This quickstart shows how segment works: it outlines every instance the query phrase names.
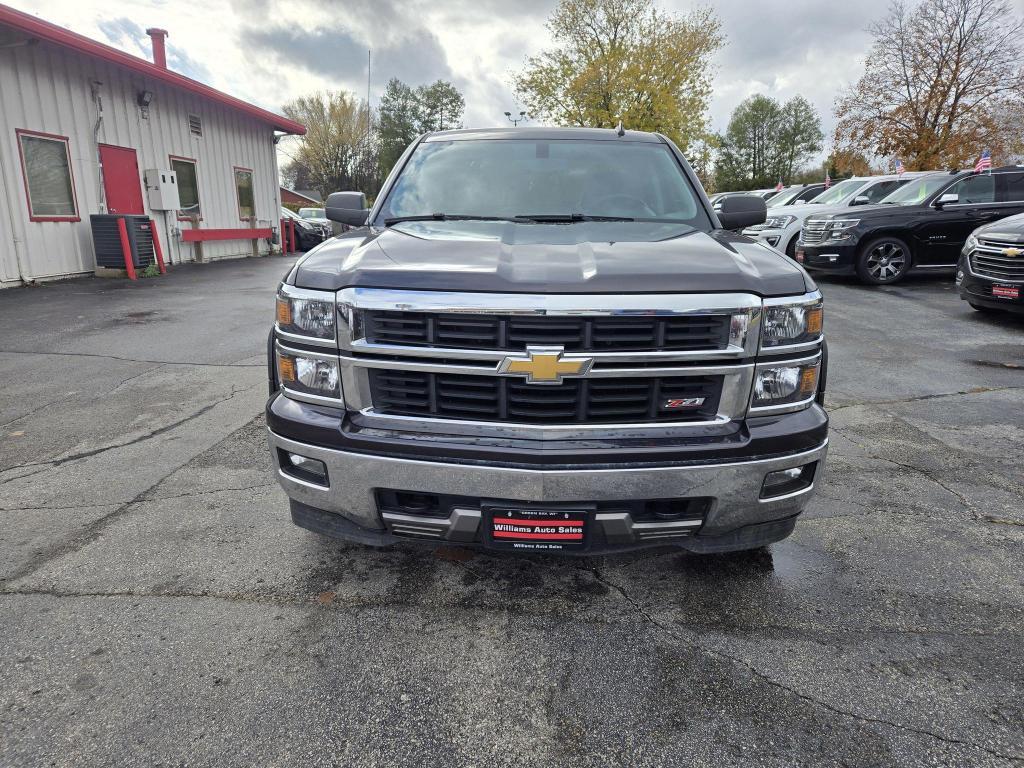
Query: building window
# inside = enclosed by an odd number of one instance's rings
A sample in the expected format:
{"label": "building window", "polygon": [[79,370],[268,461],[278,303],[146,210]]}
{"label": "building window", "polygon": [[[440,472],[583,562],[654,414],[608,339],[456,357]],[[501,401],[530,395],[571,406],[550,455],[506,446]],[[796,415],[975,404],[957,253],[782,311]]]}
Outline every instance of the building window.
{"label": "building window", "polygon": [[25,187],[29,206],[30,221],[79,221],[73,174],[70,161],[69,142],[68,137],[26,131],[18,129],[17,133]]}
{"label": "building window", "polygon": [[189,130],[192,135],[200,137],[203,135],[202,130],[202,122],[200,116],[189,114],[188,117]]}
{"label": "building window", "polygon": [[176,174],[181,207],[177,213],[179,219],[202,218],[200,204],[196,161],[190,158],[171,156],[170,160],[171,168]]}
{"label": "building window", "polygon": [[236,167],[234,170],[235,182],[237,194],[240,219],[245,220],[249,220],[255,216],[254,192],[253,183],[253,170]]}

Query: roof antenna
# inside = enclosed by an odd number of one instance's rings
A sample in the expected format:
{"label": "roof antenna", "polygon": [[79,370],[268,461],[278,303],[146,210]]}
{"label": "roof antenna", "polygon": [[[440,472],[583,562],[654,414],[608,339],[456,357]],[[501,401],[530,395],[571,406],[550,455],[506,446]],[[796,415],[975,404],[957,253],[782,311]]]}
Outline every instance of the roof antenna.
{"label": "roof antenna", "polygon": [[625,131],[622,120],[620,119],[615,129],[617,136],[622,137],[625,135]]}

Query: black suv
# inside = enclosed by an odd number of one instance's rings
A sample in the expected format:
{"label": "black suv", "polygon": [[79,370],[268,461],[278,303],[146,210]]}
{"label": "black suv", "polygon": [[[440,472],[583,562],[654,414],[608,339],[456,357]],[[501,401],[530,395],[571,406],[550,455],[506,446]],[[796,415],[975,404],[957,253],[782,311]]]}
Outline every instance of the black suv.
{"label": "black suv", "polygon": [[1001,310],[1024,314],[1024,215],[1019,215],[980,228],[969,236],[962,252],[956,278],[961,299],[965,300],[975,309],[982,312]]}
{"label": "black suv", "polygon": [[844,274],[856,274],[863,283],[890,284],[901,280],[911,270],[955,269],[967,237],[978,227],[1024,211],[1024,167],[1010,166],[979,174],[969,171],[931,174],[914,179],[885,198],[879,205],[834,213],[813,214],[805,221],[797,249],[797,259],[809,269]]}

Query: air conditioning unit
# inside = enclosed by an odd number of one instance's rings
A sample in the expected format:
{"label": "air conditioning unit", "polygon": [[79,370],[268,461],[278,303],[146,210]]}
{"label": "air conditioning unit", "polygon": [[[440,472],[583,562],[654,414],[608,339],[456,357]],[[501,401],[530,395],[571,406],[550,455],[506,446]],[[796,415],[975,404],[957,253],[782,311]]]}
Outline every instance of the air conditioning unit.
{"label": "air conditioning unit", "polygon": [[118,223],[118,219],[124,219],[133,266],[137,269],[144,268],[156,261],[149,217],[138,215],[93,214],[90,219],[96,262],[96,266],[117,269],[125,269],[125,261]]}

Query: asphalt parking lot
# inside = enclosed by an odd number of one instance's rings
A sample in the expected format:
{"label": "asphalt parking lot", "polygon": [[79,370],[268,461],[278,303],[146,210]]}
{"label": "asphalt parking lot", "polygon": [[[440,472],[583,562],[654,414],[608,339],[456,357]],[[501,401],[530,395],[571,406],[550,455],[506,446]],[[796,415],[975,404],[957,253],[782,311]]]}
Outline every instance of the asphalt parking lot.
{"label": "asphalt parking lot", "polygon": [[272,479],[261,414],[266,392],[263,354],[274,286],[291,259],[274,258],[178,268],[169,277],[139,282],[79,280],[0,293],[0,680],[0,765],[705,766],[1004,766],[1024,763],[1024,461],[1024,321],[983,317],[958,300],[948,275],[872,291],[840,279],[822,281],[832,362],[828,398],[833,421],[827,482],[790,539],[755,553],[725,556],[670,554],[582,559],[502,558],[455,549],[423,550],[408,545],[384,552],[336,543],[291,526],[284,496]]}

